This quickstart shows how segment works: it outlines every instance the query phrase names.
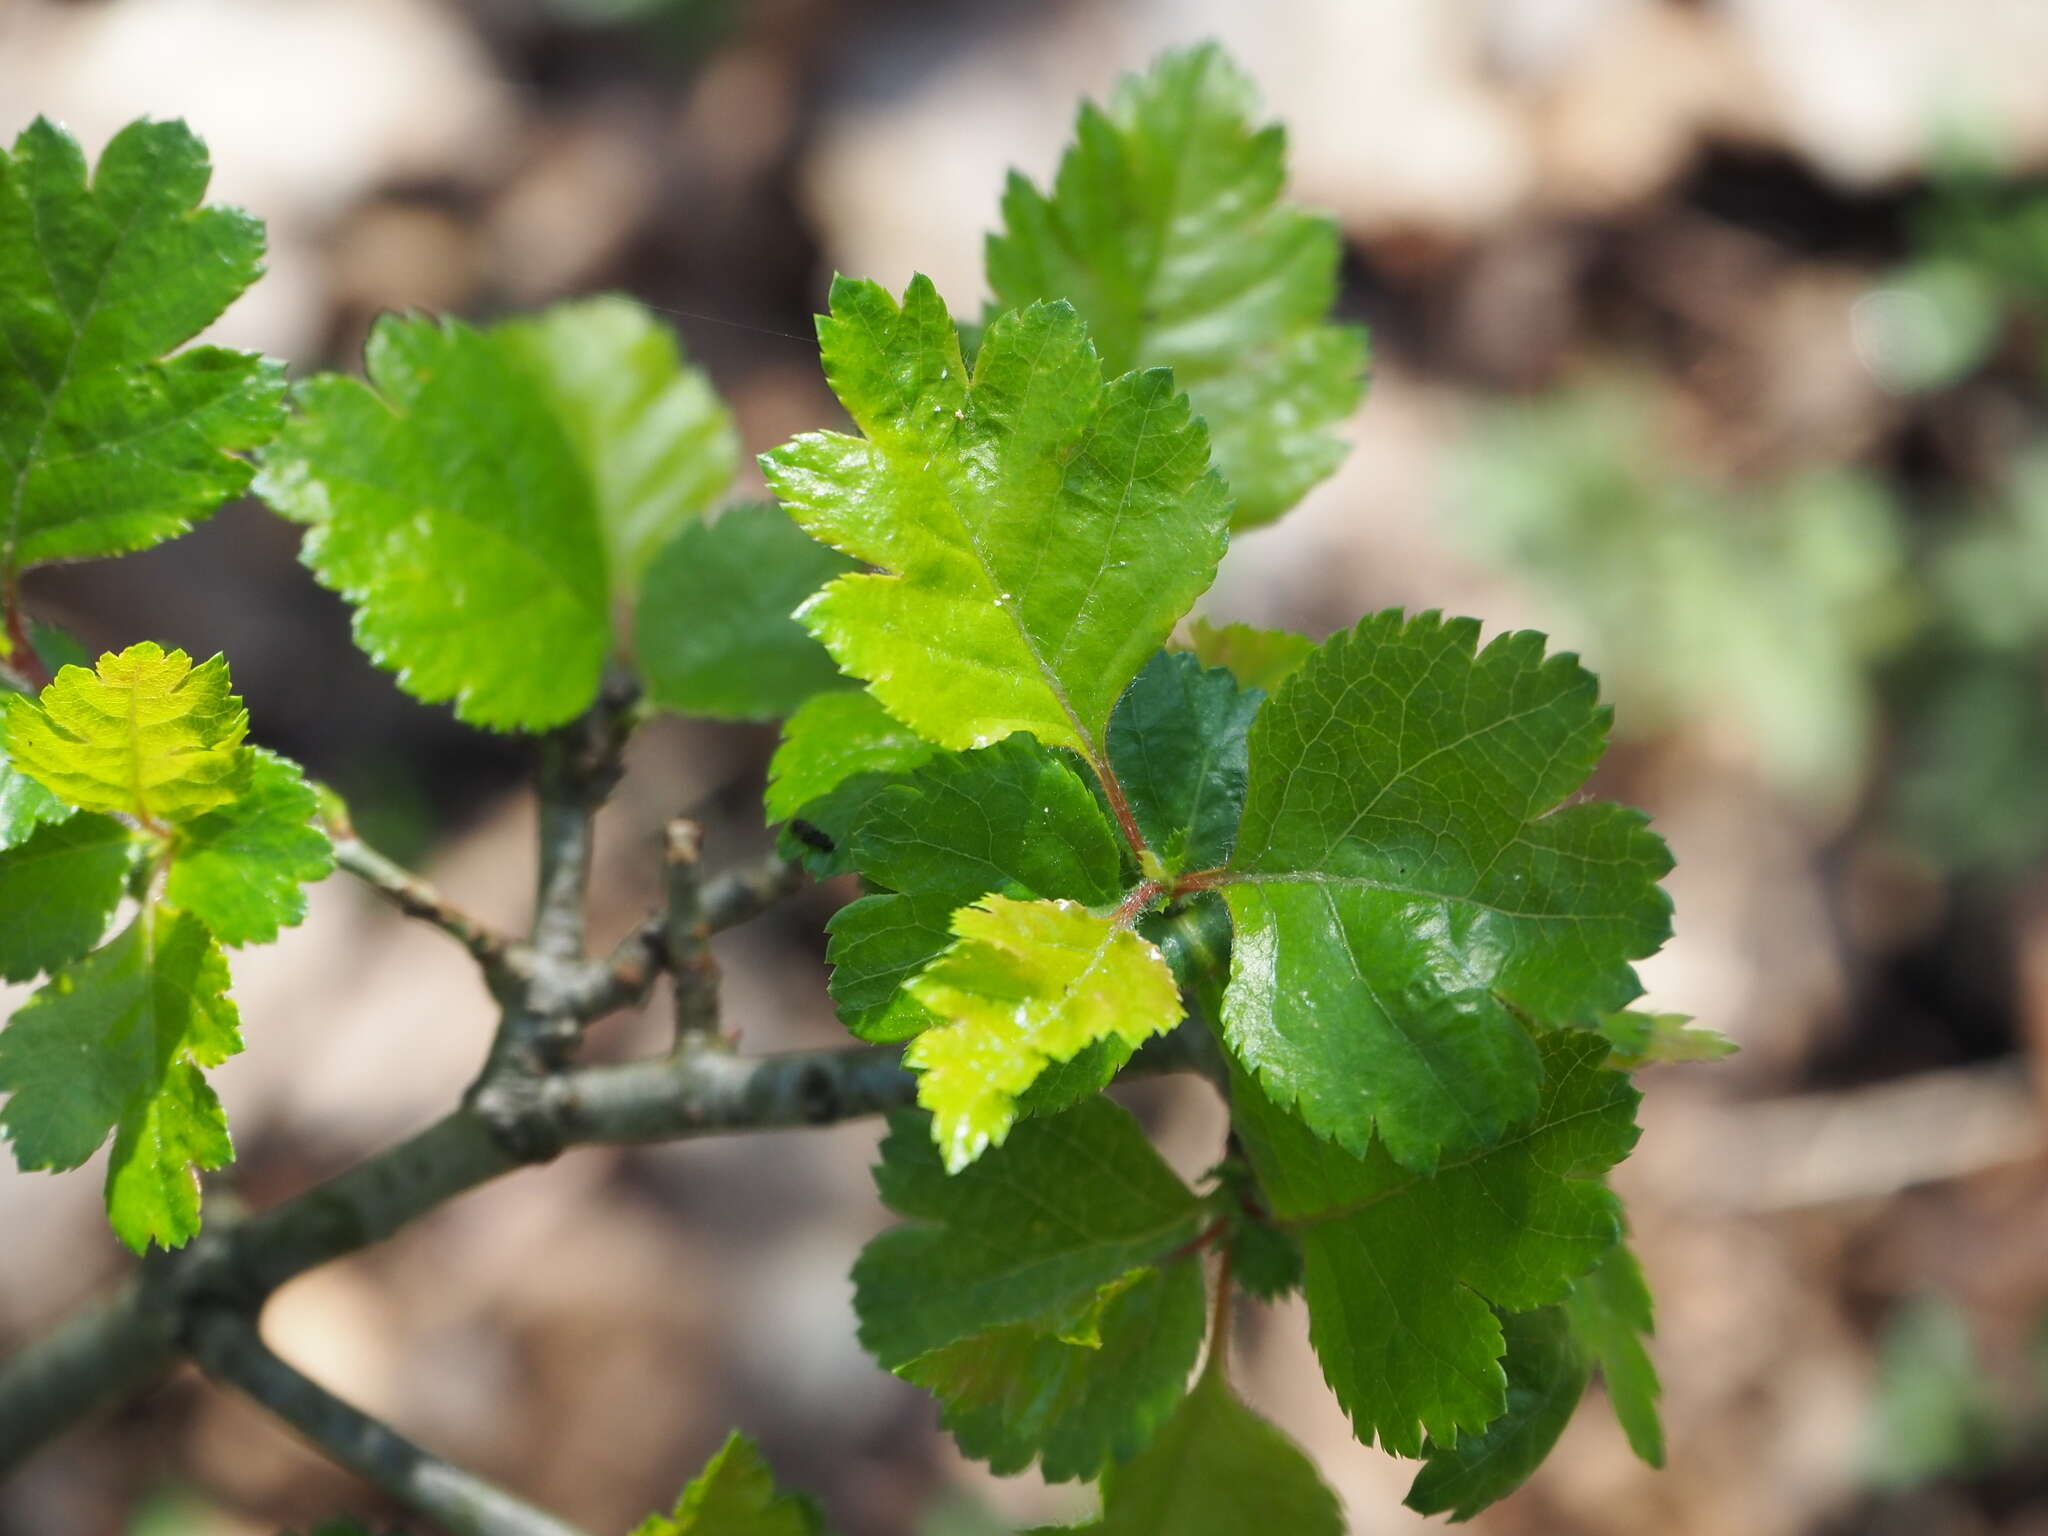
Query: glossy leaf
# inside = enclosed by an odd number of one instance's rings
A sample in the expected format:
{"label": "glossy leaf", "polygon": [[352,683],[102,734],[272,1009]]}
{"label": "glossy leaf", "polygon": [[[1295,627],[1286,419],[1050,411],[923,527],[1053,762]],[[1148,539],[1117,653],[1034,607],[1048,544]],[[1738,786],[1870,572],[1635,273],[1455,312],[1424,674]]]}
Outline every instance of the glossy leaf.
{"label": "glossy leaf", "polygon": [[74,961],[100,942],[124,891],[135,852],[135,837],[128,827],[110,817],[86,813],[43,827],[19,846],[0,854],[0,977],[19,982]]}
{"label": "glossy leaf", "polygon": [[774,506],[750,505],[732,508],[712,522],[697,522],[679,531],[656,555],[643,583],[634,627],[635,649],[650,701],[671,711],[729,719],[764,720],[788,715],[817,693],[854,686],[815,639],[791,617],[797,607],[833,577],[853,569],[853,564],[808,537]]}
{"label": "glossy leaf", "polygon": [[249,722],[240,698],[232,694],[228,665],[220,655],[194,667],[187,653],[145,642],[99,658],[94,670],[65,666],[36,701],[15,693],[5,698],[4,745],[15,766],[68,804],[86,810],[132,815],[148,823],[185,821],[233,801],[242,791],[247,764],[238,751]]}
{"label": "glossy leaf", "polygon": [[1419,1455],[1425,1433],[1443,1445],[1484,1429],[1507,1409],[1502,1330],[1495,1312],[1556,1305],[1614,1247],[1620,1236],[1618,1203],[1597,1179],[1634,1145],[1636,1094],[1625,1075],[1602,1067],[1606,1044],[1589,1034],[1560,1033],[1540,1044],[1541,1102],[1532,1117],[1516,1125],[1498,1145],[1448,1160],[1431,1175],[1404,1168],[1378,1143],[1359,1157],[1318,1136],[1239,1075],[1233,1101],[1235,1121],[1272,1208],[1301,1236],[1312,1339],[1327,1378],[1361,1440],[1400,1455]]}
{"label": "glossy leaf", "polygon": [[1629,960],[1652,953],[1669,934],[1669,902],[1656,885],[1671,860],[1639,812],[1597,801],[1560,805],[1578,790],[1604,748],[1608,715],[1596,702],[1596,682],[1568,655],[1545,658],[1538,634],[1504,634],[1475,655],[1477,622],[1387,611],[1328,641],[1262,708],[1250,734],[1250,792],[1225,894],[1237,929],[1224,1021],[1230,1046],[1273,1096],[1355,1152],[1376,1132],[1395,1159],[1415,1169],[1485,1145],[1535,1109],[1540,1080],[1535,1051],[1513,1009],[1549,1023],[1591,1025],[1640,991]]}
{"label": "glossy leaf", "polygon": [[1092,1536],[1237,1536],[1250,1532],[1284,1532],[1291,1536],[1343,1536],[1346,1527],[1338,1500],[1297,1444],[1242,1403],[1220,1369],[1208,1369],[1144,1452],[1104,1475],[1102,1518],[1073,1530]]}
{"label": "glossy leaf", "polygon": [[990,744],[1020,729],[1098,760],[1113,703],[1212,577],[1226,538],[1227,493],[1207,468],[1206,435],[1163,370],[1129,374],[1106,383],[1082,322],[1066,304],[1036,305],[990,324],[969,377],[954,324],[929,280],[915,279],[900,305],[876,284],[837,279],[819,331],[828,380],[863,434],[808,433],[762,459],[771,487],[812,536],[879,570],[840,576],[799,613],[846,671],[865,680],[890,713],[936,744],[958,749]]}
{"label": "glossy leaf", "polygon": [[1007,1136],[1018,1114],[1016,1101],[1049,1064],[1069,1061],[1100,1040],[1117,1039],[1132,1048],[1178,1024],[1184,1012],[1172,974],[1157,948],[1127,928],[1072,901],[1021,901],[994,894],[952,916],[956,943],[905,985],[911,996],[941,1022],[918,1036],[905,1052],[905,1064],[919,1071],[918,1100],[933,1113],[933,1130],[949,1168],[957,1172]]}
{"label": "glossy leaf", "polygon": [[1106,1290],[1123,1285],[1132,1271],[1156,1267],[1195,1237],[1203,1207],[1153,1149],[1135,1118],[1099,1096],[1061,1114],[1021,1121],[1005,1143],[957,1174],[947,1173],[925,1114],[904,1110],[891,1117],[875,1182],[886,1205],[910,1224],[885,1231],[867,1245],[853,1269],[861,1343],[887,1368],[899,1371],[934,1351],[1017,1324],[1050,1335],[1082,1333],[1101,1322]]}
{"label": "glossy leaf", "polygon": [[1036,1460],[1048,1481],[1095,1478],[1107,1465],[1138,1453],[1181,1399],[1201,1344],[1206,1318],[1205,1292],[1199,1264],[1185,1261],[1166,1267],[1134,1270],[1113,1286],[1084,1339],[1023,1324],[1011,1324],[934,1350],[902,1366],[900,1374],[941,1398],[943,1423],[967,1455],[987,1461],[995,1474],[1019,1473]]}
{"label": "glossy leaf", "polygon": [[953,942],[953,912],[991,893],[1029,898],[1064,898],[1095,905],[1115,902],[1122,893],[1116,836],[1092,792],[1065,762],[1022,734],[987,748],[963,754],[940,754],[908,776],[875,792],[865,804],[848,840],[851,866],[883,891],[842,907],[829,924],[832,992],[850,1029],[867,1039],[906,1039],[934,1022],[934,1016],[902,987]]}
{"label": "glossy leaf", "polygon": [[1234,846],[1247,786],[1247,734],[1264,695],[1241,686],[1227,670],[1206,669],[1188,652],[1162,652],[1154,657],[1116,706],[1107,731],[1110,759],[1146,842],[1172,874],[1222,865]]}
{"label": "glossy leaf", "polygon": [[283,369],[253,354],[212,347],[177,349],[214,320],[260,273],[264,246],[262,225],[239,210],[200,205],[211,173],[204,145],[181,123],[132,122],[109,142],[91,176],[76,140],[40,117],[0,157],[0,572],[11,574],[45,561],[120,554],[171,539],[247,488],[252,471],[236,453],[265,443],[282,424]]}
{"label": "glossy leaf", "polygon": [[169,903],[198,917],[222,943],[234,946],[273,941],[282,927],[296,926],[306,914],[303,886],[324,878],[333,868],[332,846],[320,824],[319,798],[296,764],[261,749],[245,747],[246,787],[236,800],[187,824],[180,830],[164,894]]}
{"label": "glossy leaf", "polygon": [[632,1536],[820,1536],[824,1528],[822,1515],[815,1503],[804,1496],[778,1494],[770,1469],[753,1442],[735,1430],[699,1476],[688,1485],[671,1514],[650,1516],[633,1530]]}
{"label": "glossy leaf", "polygon": [[198,1231],[200,1198],[195,1170],[221,1167],[233,1157],[224,1114],[201,1073],[241,1050],[236,1010],[227,997],[228,975],[224,956],[196,918],[148,906],[119,937],[49,980],[0,1033],[0,1090],[10,1095],[0,1117],[21,1168],[64,1170],[82,1165],[112,1132],[115,1138],[106,1183],[106,1204],[115,1233],[138,1253],[149,1245],[180,1246]]}
{"label": "glossy leaf", "polygon": [[1326,321],[1336,296],[1340,240],[1334,223],[1281,202],[1286,144],[1282,128],[1257,126],[1255,90],[1213,44],[1164,55],[1146,75],[1125,79],[1106,110],[1085,105],[1049,196],[1013,172],[1003,198],[1003,230],[988,239],[987,270],[998,308],[1016,309],[1038,300],[1069,299],[1090,325],[1108,371],[1167,366],[1209,427],[1216,463],[1233,491],[1239,528],[1277,518],[1341,463],[1346,445],[1333,429],[1355,408],[1363,392],[1366,348],[1363,330]]}

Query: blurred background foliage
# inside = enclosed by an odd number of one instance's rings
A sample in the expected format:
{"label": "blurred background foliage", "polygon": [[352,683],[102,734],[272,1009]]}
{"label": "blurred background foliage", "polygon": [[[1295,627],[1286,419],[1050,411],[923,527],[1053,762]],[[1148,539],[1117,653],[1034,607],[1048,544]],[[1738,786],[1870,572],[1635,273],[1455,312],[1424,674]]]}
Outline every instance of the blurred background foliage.
{"label": "blurred background foliage", "polygon": [[[1209,616],[1323,631],[1390,603],[1542,627],[1600,671],[1618,716],[1599,790],[1646,805],[1676,850],[1677,939],[1645,972],[1652,1007],[1689,1013],[1744,1043],[1734,1061],[1653,1074],[1625,1189],[1659,1309],[1672,1464],[1643,1472],[1603,1414],[1585,1413],[1531,1487],[1474,1523],[1485,1533],[1737,1535],[2048,1532],[2048,879],[2048,6],[2009,0],[1054,0],[0,0],[0,134],[48,111],[95,148],[135,114],[185,115],[213,147],[219,193],[267,219],[272,271],[218,333],[310,369],[350,365],[376,312],[427,307],[484,318],[609,288],[660,306],[733,403],[750,453],[832,418],[808,325],[835,268],[899,286],[919,268],[971,313],[1004,169],[1049,170],[1076,105],[1168,45],[1220,36],[1290,128],[1297,195],[1334,213],[1347,241],[1341,311],[1372,326],[1376,375],[1344,470],[1285,521],[1233,549]],[[388,1246],[286,1290],[266,1329],[294,1361],[416,1435],[608,1530],[663,1506],[736,1422],[851,1535],[978,1536],[1073,1512],[1074,1490],[986,1477],[937,1435],[928,1401],[875,1370],[852,1342],[845,1268],[881,1217],[867,1186],[872,1126],[812,1136],[576,1157],[466,1200]],[[349,646],[345,616],[296,569],[294,529],[247,505],[147,557],[38,574],[31,601],[96,648],[146,636],[231,658],[261,736],[341,787],[371,835],[490,918],[517,919],[527,881],[520,752],[402,699]],[[223,1196],[264,1204],[417,1125],[458,1093],[491,1018],[459,960],[334,887],[287,943],[236,972],[251,1049],[221,1074],[242,1155]],[[67,1440],[0,1492],[0,1531],[266,1536],[347,1511],[377,1531],[395,1515],[233,1400],[188,1379]],[[678,807],[705,813],[719,861],[763,845],[758,788],[772,730],[671,724],[649,734],[606,835],[602,885],[621,931],[652,895],[654,827]],[[1,1175],[0,1348],[118,1274],[92,1182]],[[1365,1532],[1403,1532],[1405,1471],[1352,1444],[1287,1310],[1247,1328],[1243,1386],[1315,1453]],[[722,939],[731,1019],[753,1049],[832,1041],[818,926],[844,892],[828,886],[790,913]],[[1201,1094],[1152,1085],[1135,1100],[1184,1171],[1213,1162],[1218,1119]]]}

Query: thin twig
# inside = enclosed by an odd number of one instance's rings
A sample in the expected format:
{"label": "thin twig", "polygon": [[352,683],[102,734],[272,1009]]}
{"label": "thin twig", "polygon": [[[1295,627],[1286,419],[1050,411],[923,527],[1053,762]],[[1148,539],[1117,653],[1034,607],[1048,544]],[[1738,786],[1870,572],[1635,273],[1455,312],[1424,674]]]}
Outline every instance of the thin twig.
{"label": "thin twig", "polygon": [[[574,1070],[554,1076],[533,1096],[530,1113],[545,1122],[535,1134],[508,1142],[494,1121],[474,1107],[459,1108],[402,1142],[264,1213],[231,1225],[212,1223],[189,1248],[155,1257],[143,1277],[0,1365],[0,1477],[81,1417],[161,1376],[175,1361],[183,1332],[200,1310],[228,1306],[253,1319],[274,1290],[299,1274],[384,1240],[409,1222],[537,1157],[518,1148],[681,1141],[716,1134],[827,1125],[905,1106],[914,1100],[915,1082],[892,1048],[861,1046],[750,1057],[701,1050],[673,1059]],[[1146,1046],[1123,1071],[1125,1078],[1188,1070],[1199,1055],[1180,1040],[1201,1027],[1191,1023]]]}
{"label": "thin twig", "polygon": [[519,946],[513,939],[475,918],[446,899],[435,886],[370,847],[351,833],[334,836],[333,844],[336,864],[391,900],[403,913],[436,927],[456,940],[476,959],[495,991],[515,968]]}
{"label": "thin twig", "polygon": [[673,1010],[676,1050],[714,1037],[717,1031],[719,1007],[719,973],[710,946],[711,932],[703,908],[700,860],[703,833],[696,822],[680,818],[668,824],[665,841],[666,901],[663,928],[665,959],[673,980]]}
{"label": "thin twig", "polygon": [[438,1522],[455,1536],[584,1536],[583,1532],[484,1479],[427,1452],[300,1373],[264,1345],[252,1320],[237,1311],[215,1308],[200,1313],[190,1329],[190,1347],[199,1364],[213,1377],[242,1391],[290,1425],[312,1445],[412,1509]]}

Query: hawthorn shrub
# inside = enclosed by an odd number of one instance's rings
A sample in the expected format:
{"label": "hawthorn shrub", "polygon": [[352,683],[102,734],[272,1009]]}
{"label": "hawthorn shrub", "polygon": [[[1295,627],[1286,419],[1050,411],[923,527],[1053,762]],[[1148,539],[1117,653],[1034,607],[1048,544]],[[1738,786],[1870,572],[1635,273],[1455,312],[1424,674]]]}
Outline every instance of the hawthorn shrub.
{"label": "hawthorn shrub", "polygon": [[[0,1033],[0,1121],[23,1169],[76,1169],[111,1138],[104,1198],[114,1235],[150,1259],[124,1288],[0,1367],[0,1466],[187,1355],[430,1520],[458,1533],[566,1533],[574,1528],[399,1438],[270,1354],[254,1324],[271,1291],[491,1178],[583,1143],[642,1142],[889,1114],[876,1183],[900,1221],[854,1267],[859,1337],[881,1366],[929,1390],[963,1450],[994,1468],[1100,1485],[1099,1533],[1340,1532],[1343,1516],[1314,1466],[1229,1385],[1232,1313],[1304,1290],[1315,1351],[1360,1440],[1422,1463],[1407,1502],[1462,1519],[1518,1486],[1542,1460],[1597,1371],[1637,1453],[1660,1460],[1650,1303],[1605,1176],[1635,1142],[1633,1067],[1724,1049],[1681,1019],[1626,1011],[1669,924],[1666,849],[1637,812],[1580,796],[1609,729],[1593,676],[1531,632],[1480,642],[1477,621],[1384,611],[1325,641],[1189,617],[1236,536],[1278,518],[1336,466],[1365,378],[1365,335],[1333,321],[1339,234],[1282,198],[1285,142],[1226,58],[1211,47],[1170,55],[1081,117],[1050,188],[1012,176],[987,250],[988,306],[963,324],[923,277],[902,293],[840,277],[817,328],[824,373],[850,420],[761,456],[774,504],[726,504],[740,452],[730,413],[654,316],[626,298],[596,297],[491,326],[389,315],[371,333],[362,376],[316,375],[288,391],[277,362],[188,342],[261,272],[261,224],[205,202],[207,154],[181,123],[133,123],[91,169],[70,136],[38,120],[0,160],[0,553],[9,691],[0,728],[0,976],[42,984]],[[91,662],[22,610],[24,571],[153,546],[249,490],[304,529],[304,565],[352,606],[357,642],[410,695],[535,742],[540,816],[536,916],[523,938],[488,930],[362,842],[337,799],[249,737],[228,665],[141,641]],[[463,1103],[409,1140],[281,1206],[202,1228],[199,1175],[233,1156],[207,1071],[243,1048],[228,955],[303,919],[303,887],[340,867],[466,946],[503,1014]],[[781,842],[768,863],[705,874],[694,824],[670,826],[665,902],[610,955],[587,949],[583,900],[592,831],[634,726],[655,711],[783,723],[763,802]],[[853,874],[862,892],[828,922],[831,992],[854,1046],[748,1058],[721,1035],[710,938],[818,877]],[[645,1535],[815,1532],[824,1520],[736,1436]],[[1231,1131],[1206,1179],[1190,1188],[1105,1090],[1124,1076],[1198,1072],[1228,1101]],[[674,979],[673,1049],[625,1066],[578,1065],[585,1027],[645,999],[660,972]]]}

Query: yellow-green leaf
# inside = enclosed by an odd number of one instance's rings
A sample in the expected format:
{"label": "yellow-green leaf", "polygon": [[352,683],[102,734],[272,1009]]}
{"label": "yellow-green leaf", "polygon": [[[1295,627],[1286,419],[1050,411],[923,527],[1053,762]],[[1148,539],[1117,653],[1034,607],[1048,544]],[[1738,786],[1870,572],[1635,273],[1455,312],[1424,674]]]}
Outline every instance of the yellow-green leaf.
{"label": "yellow-green leaf", "polygon": [[227,661],[219,655],[194,667],[188,654],[144,641],[118,654],[102,654],[93,670],[65,666],[36,702],[18,694],[7,696],[3,744],[14,765],[64,801],[80,809],[132,815],[147,823],[180,822],[227,804],[240,794],[247,767],[238,750],[248,727],[247,712],[232,691]]}
{"label": "yellow-green leaf", "polygon": [[1020,901],[997,895],[955,913],[951,927],[958,941],[906,986],[919,1003],[946,1022],[919,1035],[906,1052],[905,1063],[920,1071],[919,1101],[934,1114],[933,1132],[950,1170],[957,1171],[1004,1138],[1017,1117],[1016,1100],[1049,1065],[1070,1060],[1098,1040],[1114,1038],[1133,1048],[1176,1025],[1184,1013],[1173,977],[1158,949],[1122,924],[1071,901]]}

